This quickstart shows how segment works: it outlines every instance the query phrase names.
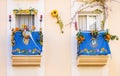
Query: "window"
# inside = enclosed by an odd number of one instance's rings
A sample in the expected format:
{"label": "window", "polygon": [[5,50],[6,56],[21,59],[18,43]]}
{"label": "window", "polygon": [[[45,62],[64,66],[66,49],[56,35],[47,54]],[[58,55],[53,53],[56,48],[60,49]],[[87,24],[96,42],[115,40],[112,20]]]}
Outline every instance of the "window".
{"label": "window", "polygon": [[28,26],[27,27],[29,28],[30,31],[32,27],[35,23],[34,20],[35,22],[34,18],[35,20],[33,13],[32,15],[30,14],[18,14],[20,15],[16,15],[16,27],[22,28],[23,23],[24,24]]}
{"label": "window", "polygon": [[89,31],[97,29],[97,30],[101,30],[101,25],[100,16],[96,14],[79,14],[78,17],[78,21],[79,27],[81,30],[82,31]]}

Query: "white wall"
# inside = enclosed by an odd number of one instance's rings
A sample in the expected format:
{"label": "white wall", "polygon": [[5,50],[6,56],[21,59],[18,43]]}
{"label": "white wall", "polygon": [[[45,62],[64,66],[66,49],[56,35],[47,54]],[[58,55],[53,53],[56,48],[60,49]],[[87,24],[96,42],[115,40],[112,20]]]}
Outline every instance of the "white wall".
{"label": "white wall", "polygon": [[[44,40],[45,56],[45,76],[70,76],[71,74],[71,67],[70,69],[71,61],[71,49],[70,44],[71,46],[70,42],[71,38],[70,30],[71,32],[70,27],[70,25],[66,25],[64,24],[68,24],[70,20],[70,0],[45,0],[45,31]],[[64,28],[64,34],[61,34],[60,29],[58,24],[56,24],[56,19],[51,17],[51,11],[55,9],[58,10],[59,14],[59,17],[60,15],[62,22],[63,20]]]}
{"label": "white wall", "polygon": [[[120,76],[120,50],[119,52],[120,46],[120,3],[112,2],[113,3],[109,3],[110,7],[111,7],[111,11],[109,15],[109,16],[108,20],[109,18],[108,22],[109,24],[108,25],[109,31],[110,29],[111,34],[115,34],[119,36],[119,40],[117,41],[111,41],[110,44],[112,55],[112,59],[110,61],[109,70],[110,76]],[[117,0],[119,1],[120,1],[120,0]]]}
{"label": "white wall", "polygon": [[6,24],[7,26],[6,20],[6,16],[7,18],[6,13],[6,0],[0,0],[0,26],[1,24],[0,33],[0,45],[1,43],[0,48],[0,76],[6,76],[7,73],[6,72],[7,68],[6,63],[7,65],[6,61],[8,60],[6,60],[7,56],[6,57],[7,50],[6,45],[7,47],[7,29],[5,28],[7,28]]}

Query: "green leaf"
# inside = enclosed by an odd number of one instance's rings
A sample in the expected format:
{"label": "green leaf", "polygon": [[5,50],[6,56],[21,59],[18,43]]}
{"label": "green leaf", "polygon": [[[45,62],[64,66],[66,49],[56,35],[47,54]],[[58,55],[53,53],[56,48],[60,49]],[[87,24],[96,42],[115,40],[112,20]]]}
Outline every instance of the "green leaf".
{"label": "green leaf", "polygon": [[119,39],[116,35],[116,40],[120,40]]}

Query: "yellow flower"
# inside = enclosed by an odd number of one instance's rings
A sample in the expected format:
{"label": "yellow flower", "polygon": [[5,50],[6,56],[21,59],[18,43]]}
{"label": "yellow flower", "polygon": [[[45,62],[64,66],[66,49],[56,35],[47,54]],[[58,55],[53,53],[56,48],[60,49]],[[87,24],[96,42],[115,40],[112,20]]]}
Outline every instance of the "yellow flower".
{"label": "yellow flower", "polygon": [[15,14],[18,12],[14,11],[12,12]]}
{"label": "yellow flower", "polygon": [[51,13],[52,17],[58,17],[58,11],[57,10],[53,10]]}
{"label": "yellow flower", "polygon": [[100,49],[103,51],[106,49],[102,48]]}
{"label": "yellow flower", "polygon": [[16,26],[15,31],[19,31],[21,29],[17,27]]}
{"label": "yellow flower", "polygon": [[92,52],[92,50],[89,51]]}
{"label": "yellow flower", "polygon": [[37,10],[34,10],[34,14],[37,14]]}
{"label": "yellow flower", "polygon": [[32,28],[32,30],[35,30],[36,27],[33,25]]}
{"label": "yellow flower", "polygon": [[15,50],[18,52],[20,52],[20,49],[18,48]]}
{"label": "yellow flower", "polygon": [[22,14],[24,12],[21,10],[19,10],[19,13]]}
{"label": "yellow flower", "polygon": [[29,10],[25,10],[26,15],[27,14],[30,14],[30,10],[28,9]]}
{"label": "yellow flower", "polygon": [[24,12],[21,10],[19,10],[18,13],[21,14]]}
{"label": "yellow flower", "polygon": [[24,36],[25,39],[29,39],[30,37],[30,35],[26,34]]}
{"label": "yellow flower", "polygon": [[88,52],[88,49],[85,48],[84,51],[87,52]]}
{"label": "yellow flower", "polygon": [[23,52],[25,52],[25,50],[20,51]]}
{"label": "yellow flower", "polygon": [[28,27],[24,24],[22,24],[22,29],[26,29]]}

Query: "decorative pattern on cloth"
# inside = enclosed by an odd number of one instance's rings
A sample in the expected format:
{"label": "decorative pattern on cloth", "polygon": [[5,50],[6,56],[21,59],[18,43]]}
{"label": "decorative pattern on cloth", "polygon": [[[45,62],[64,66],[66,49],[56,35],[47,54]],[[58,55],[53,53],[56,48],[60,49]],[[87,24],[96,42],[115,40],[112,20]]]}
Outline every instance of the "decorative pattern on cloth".
{"label": "decorative pattern on cloth", "polygon": [[42,38],[40,36],[41,33],[39,32],[31,32],[31,35],[29,39],[29,43],[27,44],[24,43],[24,38],[21,31],[19,31],[15,33],[14,36],[15,44],[16,45],[12,46],[12,54],[15,55],[40,55],[42,51],[42,45],[40,40],[44,38]]}
{"label": "decorative pattern on cloth", "polygon": [[77,48],[78,49],[77,52],[78,57],[80,55],[106,55],[111,54],[110,49],[108,43],[105,39],[104,37],[105,31],[101,31],[100,33],[99,31],[98,37],[97,35],[96,39],[93,39],[91,34],[89,33],[91,32],[81,32],[82,34],[85,38],[85,40],[80,44],[78,44]]}

